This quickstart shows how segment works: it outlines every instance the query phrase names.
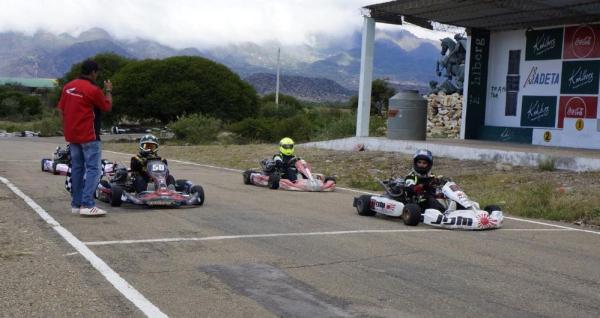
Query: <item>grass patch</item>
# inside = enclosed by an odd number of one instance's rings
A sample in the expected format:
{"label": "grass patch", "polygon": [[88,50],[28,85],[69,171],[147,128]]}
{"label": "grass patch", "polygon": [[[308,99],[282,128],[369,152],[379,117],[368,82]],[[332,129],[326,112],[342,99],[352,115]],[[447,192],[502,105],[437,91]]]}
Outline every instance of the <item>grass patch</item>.
{"label": "grass patch", "polygon": [[[583,223],[600,225],[600,182],[600,172],[578,173],[558,170],[544,171],[535,168],[515,167],[510,171],[497,171],[494,162],[485,162],[435,158],[434,173],[450,177],[462,187],[468,195],[482,206],[493,204],[500,205],[508,215],[572,222],[579,221]],[[406,175],[411,168],[412,160],[410,155],[381,152],[349,152],[305,148],[301,146],[296,150],[296,154],[306,159],[313,167],[313,171],[335,176],[340,186],[379,192],[384,192],[373,175],[375,169],[381,171],[378,175],[382,179],[394,175],[399,176]],[[192,146],[178,145],[171,141],[161,144],[160,153],[163,157],[240,169],[257,168],[260,160],[271,156],[277,152],[277,144],[219,145],[202,145]],[[104,143],[105,149],[131,153],[137,152],[137,143]]]}

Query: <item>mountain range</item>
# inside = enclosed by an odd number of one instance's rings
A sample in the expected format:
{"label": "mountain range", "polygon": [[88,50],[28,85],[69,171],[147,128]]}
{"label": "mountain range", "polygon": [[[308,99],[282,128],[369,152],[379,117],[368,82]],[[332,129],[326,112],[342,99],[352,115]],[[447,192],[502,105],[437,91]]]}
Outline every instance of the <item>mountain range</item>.
{"label": "mountain range", "polygon": [[[13,32],[0,32],[0,77],[60,77],[70,69],[71,65],[91,56],[104,52],[111,52],[133,59],[157,59],[180,55],[201,56],[224,64],[249,82],[262,94],[274,91],[274,75],[277,63],[277,50],[281,47],[282,92],[291,94],[297,97],[312,100],[339,100],[346,99],[357,91],[360,66],[361,34],[357,32],[349,40],[343,41],[320,38],[309,44],[284,46],[276,42],[258,44],[249,42],[225,45],[206,49],[187,48],[177,49],[149,40],[140,39],[132,40],[117,39],[103,29],[93,28],[75,37],[68,34],[54,34],[40,31],[32,35]],[[397,87],[424,88],[434,77],[435,62],[439,56],[439,42],[418,38],[407,31],[377,31],[375,44],[374,78],[386,78]],[[295,88],[289,86],[301,85]]]}

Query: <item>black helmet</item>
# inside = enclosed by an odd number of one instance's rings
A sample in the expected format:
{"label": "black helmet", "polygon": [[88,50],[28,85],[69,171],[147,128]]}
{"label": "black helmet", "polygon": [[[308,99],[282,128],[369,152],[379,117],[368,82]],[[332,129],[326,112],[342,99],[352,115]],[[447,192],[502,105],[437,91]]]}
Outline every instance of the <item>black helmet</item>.
{"label": "black helmet", "polygon": [[[418,149],[413,157],[413,167],[414,171],[420,174],[424,175],[428,174],[431,170],[433,165],[433,156],[431,152],[431,151],[424,149]],[[417,161],[419,160],[424,160],[428,162],[428,164],[426,168],[421,168],[417,166]]]}
{"label": "black helmet", "polygon": [[140,155],[145,157],[150,155],[154,155],[157,153],[159,145],[158,138],[153,135],[149,134],[142,137],[141,138],[139,144],[139,151]]}
{"label": "black helmet", "polygon": [[62,162],[66,162],[70,161],[70,146],[68,145],[67,144],[66,149],[62,149],[60,146],[56,148],[56,150],[54,154],[54,160],[57,161]]}

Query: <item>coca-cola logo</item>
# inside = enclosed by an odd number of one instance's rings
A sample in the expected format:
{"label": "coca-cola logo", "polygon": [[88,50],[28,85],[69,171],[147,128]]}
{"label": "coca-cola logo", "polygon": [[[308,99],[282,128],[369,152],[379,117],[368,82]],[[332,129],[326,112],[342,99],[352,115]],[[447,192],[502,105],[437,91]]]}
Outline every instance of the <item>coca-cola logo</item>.
{"label": "coca-cola logo", "polygon": [[593,52],[595,44],[596,38],[594,30],[589,26],[580,26],[575,30],[571,44],[573,53],[576,57],[581,58],[585,58],[589,56]]}
{"label": "coca-cola logo", "polygon": [[586,112],[586,102],[580,97],[572,97],[567,103],[565,109],[565,117],[574,118],[585,118]]}

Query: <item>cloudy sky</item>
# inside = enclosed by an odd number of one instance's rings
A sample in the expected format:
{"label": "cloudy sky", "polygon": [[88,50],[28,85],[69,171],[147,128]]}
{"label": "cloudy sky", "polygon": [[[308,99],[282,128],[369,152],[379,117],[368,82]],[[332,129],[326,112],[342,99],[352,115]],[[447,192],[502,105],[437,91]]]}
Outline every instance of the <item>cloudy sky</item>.
{"label": "cloudy sky", "polygon": [[[100,27],[117,37],[123,39],[133,39],[137,38],[150,39],[176,48],[193,47],[201,48],[231,43],[250,41],[257,43],[275,40],[287,45],[309,43],[315,35],[326,35],[330,37],[343,38],[362,28],[361,7],[375,3],[384,2],[384,0],[46,0],[0,0],[0,32],[15,31],[30,34],[42,30],[58,34],[65,32],[75,36],[93,27]],[[420,37],[438,39],[446,35],[412,26],[401,26]],[[378,25],[384,29],[391,26]]]}

